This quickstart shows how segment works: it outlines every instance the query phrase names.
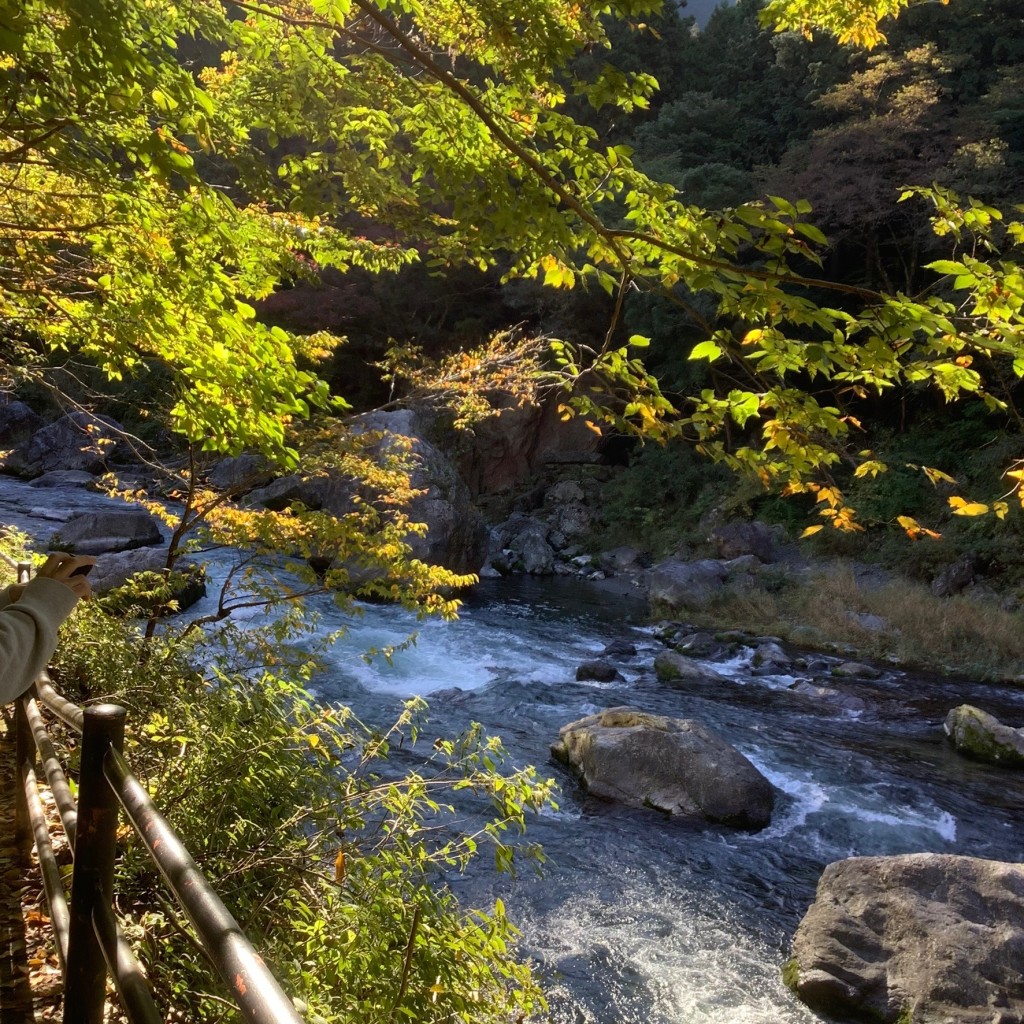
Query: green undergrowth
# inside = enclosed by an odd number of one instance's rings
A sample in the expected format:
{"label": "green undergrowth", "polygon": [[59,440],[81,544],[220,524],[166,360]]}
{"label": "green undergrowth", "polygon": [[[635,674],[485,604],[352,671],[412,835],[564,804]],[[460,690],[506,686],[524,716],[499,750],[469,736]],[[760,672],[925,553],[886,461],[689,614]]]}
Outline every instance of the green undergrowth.
{"label": "green undergrowth", "polygon": [[[128,708],[127,758],[234,915],[311,1022],[516,1021],[544,1008],[544,1000],[528,966],[515,953],[516,932],[499,901],[480,909],[462,907],[444,883],[446,875],[485,855],[502,871],[543,860],[541,852],[520,837],[529,813],[551,802],[554,784],[529,769],[504,769],[500,742],[474,729],[451,741],[425,732],[423,702],[411,700],[385,729],[361,723],[348,708],[317,706],[303,686],[309,665],[234,673],[199,646],[167,634],[144,646],[131,625],[85,606],[67,623],[53,669],[57,685],[74,700],[116,700]],[[203,1022],[238,1020],[180,911],[174,907],[138,839],[124,835],[116,885],[123,927],[144,961],[168,1020]],[[389,753],[403,746],[403,770],[389,763]],[[410,753],[426,748],[417,762]]]}
{"label": "green undergrowth", "polygon": [[924,584],[899,578],[875,587],[862,587],[851,567],[825,568],[801,582],[782,577],[764,589],[722,592],[701,615],[690,616],[699,624],[745,629],[756,633],[776,635],[806,647],[822,649],[852,649],[862,656],[950,674],[963,674],[975,679],[1024,682],[1024,657],[1019,639],[1024,635],[1024,612],[1003,610],[996,601],[965,597],[937,598]]}

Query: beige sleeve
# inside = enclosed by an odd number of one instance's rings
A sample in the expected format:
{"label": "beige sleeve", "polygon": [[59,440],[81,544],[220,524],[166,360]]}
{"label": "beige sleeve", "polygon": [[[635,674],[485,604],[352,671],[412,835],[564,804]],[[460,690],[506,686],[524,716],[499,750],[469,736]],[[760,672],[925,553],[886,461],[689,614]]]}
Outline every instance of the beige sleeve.
{"label": "beige sleeve", "polygon": [[14,603],[0,604],[0,703],[10,702],[25,691],[48,661],[56,645],[58,627],[71,612],[77,602],[77,596],[64,584],[48,578],[35,578],[27,585],[20,599]]}

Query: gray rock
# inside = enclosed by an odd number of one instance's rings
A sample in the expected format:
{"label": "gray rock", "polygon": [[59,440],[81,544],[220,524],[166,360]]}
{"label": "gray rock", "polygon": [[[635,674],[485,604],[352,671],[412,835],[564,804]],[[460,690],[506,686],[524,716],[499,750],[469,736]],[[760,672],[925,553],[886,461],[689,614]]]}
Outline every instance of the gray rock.
{"label": "gray rock", "polygon": [[843,678],[860,678],[875,679],[879,678],[882,674],[880,670],[862,663],[852,661],[849,661],[836,665],[832,668],[831,673],[834,677]]}
{"label": "gray rock", "polygon": [[669,559],[654,567],[650,574],[648,596],[652,604],[666,607],[673,611],[703,609],[723,590],[728,573],[721,562],[708,559],[691,562],[681,562]]}
{"label": "gray rock", "polygon": [[42,489],[49,488],[66,488],[89,487],[95,483],[95,477],[90,473],[74,470],[55,470],[46,473],[32,481],[29,486]]}
{"label": "gray rock", "polygon": [[52,537],[48,545],[53,549],[92,555],[130,550],[137,548],[162,544],[162,538],[158,524],[147,512],[137,509],[120,511],[106,511],[86,513],[67,522]]}
{"label": "gray rock", "polygon": [[254,453],[244,453],[240,456],[221,459],[206,472],[207,479],[212,486],[221,491],[232,494],[243,493],[268,484],[274,475],[262,457]]}
{"label": "gray rock", "polygon": [[620,639],[609,642],[602,653],[604,657],[627,658],[634,657],[637,653],[637,648],[632,642]]}
{"label": "gray rock", "polygon": [[913,1020],[914,1024],[991,1024],[1002,1013],[1007,1020],[1024,1020],[1024,866],[967,857],[924,853],[887,857],[852,858],[828,865],[819,883],[815,901],[799,926],[793,941],[793,959],[784,971],[785,980],[812,1009],[832,1017],[886,1022]]}
{"label": "gray rock", "polygon": [[710,535],[710,539],[720,558],[730,560],[747,555],[754,555],[761,563],[769,563],[776,560],[775,542],[775,531],[764,523],[756,520],[748,522],[732,522],[714,528]]}
{"label": "gray rock", "polygon": [[856,696],[828,687],[816,685],[806,680],[799,680],[788,687],[788,692],[849,712],[861,712],[867,709],[867,702]]}
{"label": "gray rock", "polygon": [[274,480],[266,485],[253,489],[248,496],[248,505],[261,506],[273,511],[283,511],[296,501],[300,501],[308,507],[316,510],[322,507],[314,487],[307,481],[297,475],[289,475]]}
{"label": "gray rock", "polygon": [[581,503],[575,502],[564,506],[559,509],[555,519],[554,527],[565,539],[562,545],[585,536],[592,530],[596,517],[593,511]]}
{"label": "gray rock", "polygon": [[727,576],[732,577],[745,574],[757,575],[760,571],[763,563],[754,554],[745,554],[723,562],[723,567],[726,572]]}
{"label": "gray rock", "polygon": [[943,728],[945,734],[958,752],[974,759],[1003,766],[1024,767],[1024,728],[1012,728],[1001,723],[993,716],[976,707],[964,704],[948,712]]}
{"label": "gray rock", "polygon": [[[555,552],[548,538],[549,528],[537,518],[520,513],[513,513],[506,522],[491,532],[490,548],[492,564],[503,572],[525,572],[540,575],[549,575],[555,571]],[[566,566],[567,573],[573,570]]]}
{"label": "gray rock", "polygon": [[562,727],[559,741],[551,747],[554,756],[571,766],[594,796],[636,807],[651,807],[671,814],[699,818],[755,830],[769,824],[774,798],[772,786],[742,754],[699,722],[649,714],[635,708],[621,707],[607,710]]}
{"label": "gray rock", "polygon": [[622,676],[615,666],[604,660],[595,659],[586,661],[580,664],[576,671],[575,677],[577,681],[587,681],[610,682],[622,680]]}
{"label": "gray rock", "polygon": [[754,652],[752,659],[752,665],[756,668],[765,668],[775,670],[785,669],[791,667],[793,661],[778,644],[773,642],[767,642],[760,645]]}
{"label": "gray rock", "polygon": [[[107,610],[124,612],[130,609],[145,614],[154,603],[153,599],[132,594],[130,590],[123,593],[117,591],[138,573],[163,573],[167,549],[150,547],[102,555],[90,576],[90,583],[96,595],[107,595]],[[185,611],[206,594],[205,573],[203,566],[191,559],[179,559],[171,579],[170,600],[176,602],[178,612]]]}
{"label": "gray rock", "polygon": [[628,546],[623,546],[600,553],[599,562],[603,568],[614,573],[623,572],[635,572],[650,566],[650,554]]}
{"label": "gray rock", "polygon": [[13,450],[5,462],[6,468],[22,475],[32,477],[56,470],[75,470],[95,475],[106,471],[109,459],[120,453],[119,441],[123,432],[119,424],[109,417],[76,411],[34,432],[28,443]]}
{"label": "gray rock", "polygon": [[888,628],[888,622],[882,617],[871,613],[848,611],[846,617],[853,623],[868,632],[877,633],[886,631]]}
{"label": "gray rock", "polygon": [[700,657],[705,658],[713,656],[721,650],[715,639],[706,633],[690,633],[680,637],[677,630],[675,635],[666,639],[675,650],[690,657]]}
{"label": "gray rock", "polygon": [[933,581],[931,587],[933,594],[939,597],[948,597],[959,593],[972,583],[976,577],[976,561],[974,555],[968,553],[944,568]]}
{"label": "gray rock", "polygon": [[44,425],[44,420],[26,404],[20,401],[12,401],[0,406],[0,446],[5,448],[27,439]]}
{"label": "gray rock", "polygon": [[659,652],[654,661],[654,668],[658,679],[663,682],[721,682],[726,679],[722,675],[693,659],[673,650]]}
{"label": "gray rock", "polygon": [[570,480],[564,480],[555,484],[546,491],[543,502],[547,505],[563,505],[583,502],[585,497],[583,489],[577,482]]}

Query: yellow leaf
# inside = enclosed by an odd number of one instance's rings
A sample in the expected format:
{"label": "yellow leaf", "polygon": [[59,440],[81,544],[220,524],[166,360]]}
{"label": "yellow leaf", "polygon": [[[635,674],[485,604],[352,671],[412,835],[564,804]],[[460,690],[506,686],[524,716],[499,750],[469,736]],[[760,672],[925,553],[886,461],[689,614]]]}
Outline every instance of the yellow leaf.
{"label": "yellow leaf", "polygon": [[819,524],[806,527],[800,535],[800,539],[802,539],[813,535],[824,529],[824,525]]}
{"label": "yellow leaf", "polygon": [[946,473],[931,467],[923,466],[920,468],[925,474],[934,486],[940,481],[952,484],[956,483],[955,478]]}
{"label": "yellow leaf", "polygon": [[[987,504],[975,502],[966,502],[962,499],[957,499],[958,503],[954,508],[953,514],[964,516],[976,516],[985,514],[990,510]],[[950,499],[951,506],[954,499]]]}

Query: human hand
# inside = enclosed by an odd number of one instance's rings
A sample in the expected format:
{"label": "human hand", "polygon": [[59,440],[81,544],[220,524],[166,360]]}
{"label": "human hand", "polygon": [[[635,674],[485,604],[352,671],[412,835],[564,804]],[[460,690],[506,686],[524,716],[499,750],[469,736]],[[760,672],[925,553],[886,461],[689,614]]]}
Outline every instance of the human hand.
{"label": "human hand", "polygon": [[92,592],[88,580],[82,569],[86,567],[90,568],[96,564],[96,559],[86,556],[76,556],[63,552],[53,552],[35,575],[53,579],[63,584],[73,591],[79,599],[90,599]]}

